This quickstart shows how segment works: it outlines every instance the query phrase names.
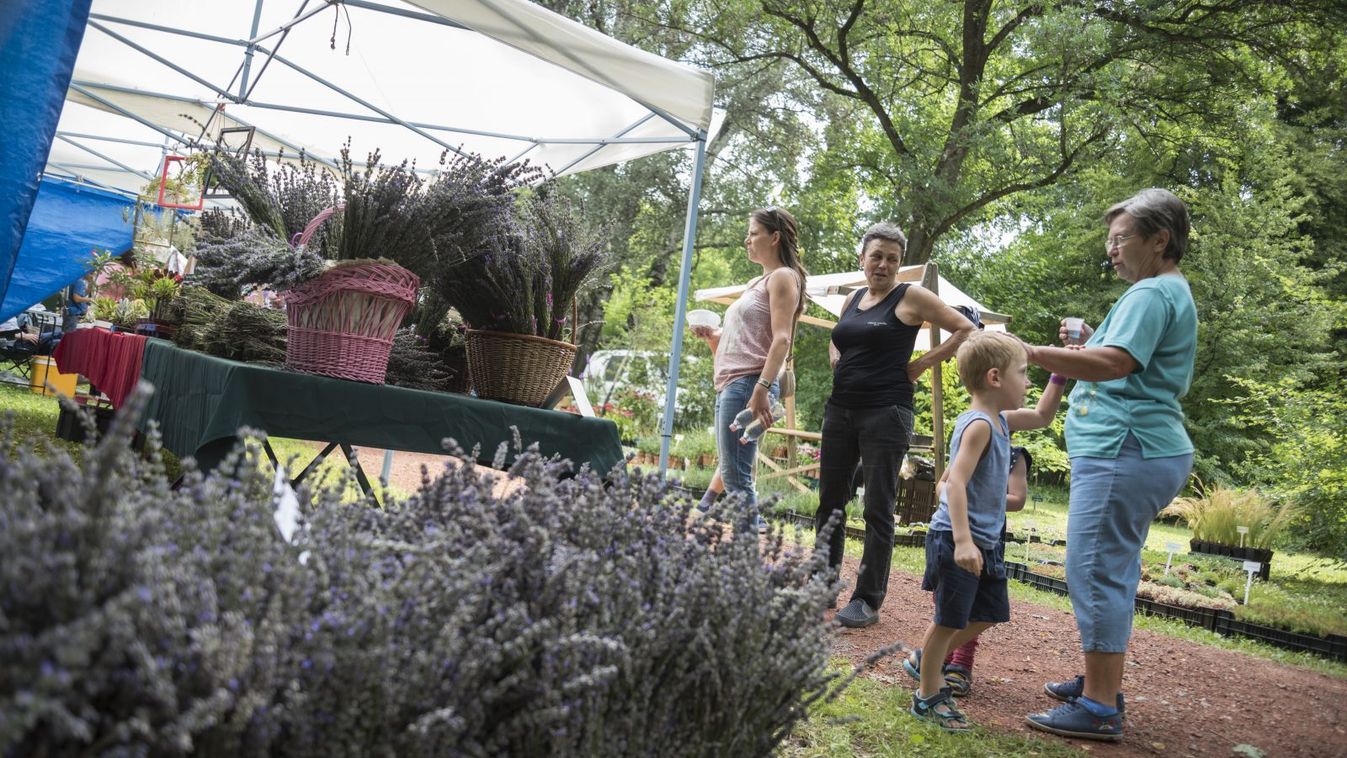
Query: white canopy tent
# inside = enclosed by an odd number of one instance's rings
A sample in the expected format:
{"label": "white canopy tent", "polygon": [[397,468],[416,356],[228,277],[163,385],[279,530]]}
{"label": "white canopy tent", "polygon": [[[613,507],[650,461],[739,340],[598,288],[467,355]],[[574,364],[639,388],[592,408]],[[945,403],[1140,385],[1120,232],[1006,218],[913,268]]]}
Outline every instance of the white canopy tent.
{"label": "white canopy tent", "polygon": [[432,172],[446,149],[533,163],[560,177],[676,148],[691,148],[694,155],[671,364],[662,461],[667,459],[678,365],[706,143],[716,131],[721,115],[712,109],[713,75],[640,50],[523,0],[95,0],[47,167],[48,172],[135,192],[158,177],[165,155],[215,145],[224,128],[253,128],[251,145],[269,155],[304,153],[332,166],[349,137],[356,162],[377,147],[386,161],[415,160],[418,170]]}
{"label": "white canopy tent", "polygon": [[462,150],[529,161],[562,176],[690,144],[713,131],[713,75],[634,48],[523,0],[420,0],[416,3],[306,0],[95,0],[52,153],[51,167],[128,189],[140,188],[158,170],[162,153],[210,143],[222,127],[255,126],[254,145],[266,151],[304,151],[331,163],[349,136],[357,158],[377,146],[389,160],[414,159],[421,169],[433,169],[443,150]]}

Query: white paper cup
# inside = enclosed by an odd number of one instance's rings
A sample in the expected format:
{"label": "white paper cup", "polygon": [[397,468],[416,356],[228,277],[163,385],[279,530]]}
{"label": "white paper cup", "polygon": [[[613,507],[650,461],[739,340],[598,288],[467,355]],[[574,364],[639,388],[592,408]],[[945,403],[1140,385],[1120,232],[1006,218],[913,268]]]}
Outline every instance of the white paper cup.
{"label": "white paper cup", "polygon": [[714,329],[720,325],[720,316],[714,311],[703,309],[690,310],[686,315],[688,325],[693,327],[702,326]]}
{"label": "white paper cup", "polygon": [[1065,317],[1064,323],[1067,333],[1068,340],[1074,344],[1078,344],[1082,340],[1084,322],[1083,318],[1073,317]]}

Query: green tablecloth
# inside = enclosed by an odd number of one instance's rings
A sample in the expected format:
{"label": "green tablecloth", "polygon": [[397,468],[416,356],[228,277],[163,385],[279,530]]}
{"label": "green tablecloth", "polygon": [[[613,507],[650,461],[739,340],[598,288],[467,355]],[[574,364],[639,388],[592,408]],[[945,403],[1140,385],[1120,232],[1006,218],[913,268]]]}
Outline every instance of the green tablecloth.
{"label": "green tablecloth", "polygon": [[193,455],[204,470],[215,467],[234,445],[238,428],[251,427],[275,436],[442,455],[441,439],[453,438],[466,452],[480,444],[479,462],[489,465],[500,442],[512,443],[511,426],[517,426],[525,445],[537,442],[543,455],[557,455],[605,475],[624,457],[616,425],[611,421],[554,411],[522,407],[460,395],[384,386],[279,370],[231,361],[180,348],[162,340],[150,339],[145,348],[141,377],[155,386],[145,419],[158,421],[166,448],[179,456]]}

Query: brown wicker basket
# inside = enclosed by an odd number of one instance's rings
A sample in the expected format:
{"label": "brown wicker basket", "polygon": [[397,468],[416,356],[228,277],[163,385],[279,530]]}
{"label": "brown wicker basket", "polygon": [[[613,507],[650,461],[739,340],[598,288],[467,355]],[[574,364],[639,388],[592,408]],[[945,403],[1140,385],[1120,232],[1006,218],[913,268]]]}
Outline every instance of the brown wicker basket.
{"label": "brown wicker basket", "polygon": [[567,343],[538,336],[468,329],[465,336],[468,366],[473,387],[479,397],[533,407],[539,407],[566,376],[577,351],[576,346]]}

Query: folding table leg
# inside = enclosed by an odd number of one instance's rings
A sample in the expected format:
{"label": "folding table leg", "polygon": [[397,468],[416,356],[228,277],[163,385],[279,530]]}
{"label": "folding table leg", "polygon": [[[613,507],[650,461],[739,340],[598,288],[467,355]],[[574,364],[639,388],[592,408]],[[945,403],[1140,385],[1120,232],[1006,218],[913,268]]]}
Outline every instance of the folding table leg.
{"label": "folding table leg", "polygon": [[305,477],[312,473],[323,460],[337,447],[338,443],[330,442],[324,448],[303,470],[301,473],[292,479],[292,484],[297,485],[301,483]]}
{"label": "folding table leg", "polygon": [[378,500],[373,488],[352,448],[349,444],[342,443],[341,447],[350,465],[355,469],[357,480],[360,485],[367,496],[374,500],[375,504],[378,505]]}

